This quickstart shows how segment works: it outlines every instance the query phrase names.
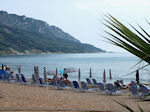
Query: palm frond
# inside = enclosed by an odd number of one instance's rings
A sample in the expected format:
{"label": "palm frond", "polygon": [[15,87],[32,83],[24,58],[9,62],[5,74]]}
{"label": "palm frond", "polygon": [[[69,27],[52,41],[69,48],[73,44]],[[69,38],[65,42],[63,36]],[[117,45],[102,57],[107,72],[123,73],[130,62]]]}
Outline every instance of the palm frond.
{"label": "palm frond", "polygon": [[[111,15],[109,14],[104,16],[106,16],[106,19],[103,19],[107,22],[103,24],[109,29],[115,33],[116,34],[113,34],[107,31],[104,32],[107,33],[109,37],[105,37],[109,42],[126,50],[140,58],[140,59],[146,61],[149,65],[150,63],[150,41],[149,39],[150,35],[140,26],[139,25],[140,29],[145,33],[143,34],[133,26],[130,23],[131,28],[134,29],[134,31],[130,30],[129,28],[124,25]],[[136,33],[134,32],[135,31],[136,31]]]}

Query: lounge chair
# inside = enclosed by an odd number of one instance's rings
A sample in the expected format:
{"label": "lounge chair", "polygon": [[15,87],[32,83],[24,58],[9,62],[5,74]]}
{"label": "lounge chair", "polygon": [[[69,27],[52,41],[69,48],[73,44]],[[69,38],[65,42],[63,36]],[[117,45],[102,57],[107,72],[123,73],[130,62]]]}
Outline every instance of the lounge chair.
{"label": "lounge chair", "polygon": [[22,73],[21,75],[21,84],[30,85],[31,85],[31,83],[27,81],[24,75]]}
{"label": "lounge chair", "polygon": [[87,91],[98,90],[94,88],[88,88],[88,87],[84,81],[81,81],[81,91],[83,92]]}
{"label": "lounge chair", "polygon": [[108,90],[106,90],[104,84],[102,83],[98,83],[98,89],[97,93],[106,94],[108,94]]}
{"label": "lounge chair", "polygon": [[93,84],[89,78],[86,78],[86,80],[89,86],[92,86]]}
{"label": "lounge chair", "polygon": [[132,86],[137,87],[137,85],[135,81],[131,81]]}
{"label": "lounge chair", "polygon": [[73,90],[77,90],[80,91],[80,89],[79,85],[77,81],[73,81],[73,86],[74,86]]}
{"label": "lounge chair", "polygon": [[45,84],[43,83],[43,79],[41,78],[39,78],[39,86],[43,87]]}
{"label": "lounge chair", "polygon": [[19,74],[16,74],[16,83],[21,83],[21,78],[20,80]]}
{"label": "lounge chair", "polygon": [[148,96],[149,95],[149,91],[147,87],[143,85],[141,85],[140,88],[141,88],[142,96]]}
{"label": "lounge chair", "polygon": [[34,74],[32,74],[32,84],[31,82],[32,85],[36,85],[36,78]]}
{"label": "lounge chair", "polygon": [[106,86],[108,90],[108,94],[111,95],[117,95],[121,93],[126,93],[126,91],[120,91],[116,90],[116,88],[112,85],[114,84],[107,84]]}
{"label": "lounge chair", "polygon": [[97,81],[95,80],[97,79],[92,79],[94,85],[98,85]]}
{"label": "lounge chair", "polygon": [[21,75],[21,82],[26,83],[27,83],[25,76],[22,74]]}

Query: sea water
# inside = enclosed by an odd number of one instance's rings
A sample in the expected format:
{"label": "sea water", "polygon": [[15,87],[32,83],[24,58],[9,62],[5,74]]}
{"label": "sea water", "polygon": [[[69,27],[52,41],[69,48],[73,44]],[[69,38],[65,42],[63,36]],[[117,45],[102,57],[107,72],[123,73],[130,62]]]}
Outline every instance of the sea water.
{"label": "sea water", "polygon": [[[65,68],[73,68],[77,71],[80,67],[81,75],[81,80],[85,81],[86,78],[89,77],[90,71],[90,67],[92,71],[92,77],[96,79],[97,81],[102,82],[103,80],[103,73],[105,68],[106,76],[106,81],[108,82],[112,82],[118,80],[123,80],[127,83],[131,81],[131,80],[135,80],[135,72],[131,74],[131,72],[132,72],[141,67],[146,63],[141,63],[136,66],[135,66],[140,60],[140,59],[133,55],[129,53],[123,53],[89,53],[69,54],[50,54],[30,55],[10,55],[0,56],[0,64],[9,65],[11,66],[11,70],[13,70],[14,74],[18,73],[17,68],[18,65],[21,65],[21,73],[25,75],[25,77],[26,77],[30,78],[34,72],[34,66],[38,66],[39,68],[40,77],[43,77],[44,68],[45,66],[47,71],[56,71],[56,67],[59,73],[59,70],[63,70]],[[140,69],[140,80],[143,81],[149,81],[150,78],[148,68],[147,69],[147,70],[142,69],[141,71]],[[74,73],[68,73],[70,81],[77,80],[78,80],[78,72],[72,72]],[[109,71],[111,68],[112,80],[109,79]],[[47,76],[50,77],[54,77],[52,76]]]}

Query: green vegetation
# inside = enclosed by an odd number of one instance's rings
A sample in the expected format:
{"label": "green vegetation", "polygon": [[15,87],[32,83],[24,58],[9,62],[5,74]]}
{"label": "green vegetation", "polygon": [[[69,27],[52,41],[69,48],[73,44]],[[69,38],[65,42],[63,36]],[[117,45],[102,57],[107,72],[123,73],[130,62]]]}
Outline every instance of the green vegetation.
{"label": "green vegetation", "polygon": [[107,27],[115,33],[116,34],[113,34],[107,31],[105,31],[109,36],[110,37],[105,37],[110,43],[120,47],[128,51],[141,59],[140,63],[142,60],[144,61],[148,63],[148,64],[144,66],[144,67],[149,65],[150,63],[150,42],[149,38],[150,36],[140,25],[139,27],[143,33],[141,32],[131,25],[130,25],[135,31],[135,32],[131,30],[125,26],[120,22],[112,16],[111,15],[107,16],[106,14],[106,19],[105,19],[108,24],[105,24],[106,28]]}
{"label": "green vegetation", "polygon": [[54,26],[50,26],[46,23],[42,21],[29,18],[28,18],[24,16],[20,16],[13,14],[8,14],[7,12],[1,11],[0,12],[0,54],[12,54],[27,53],[25,54],[34,53],[88,53],[105,52],[105,51],[88,44],[84,44],[79,41],[70,35],[64,32],[60,29],[59,28]]}

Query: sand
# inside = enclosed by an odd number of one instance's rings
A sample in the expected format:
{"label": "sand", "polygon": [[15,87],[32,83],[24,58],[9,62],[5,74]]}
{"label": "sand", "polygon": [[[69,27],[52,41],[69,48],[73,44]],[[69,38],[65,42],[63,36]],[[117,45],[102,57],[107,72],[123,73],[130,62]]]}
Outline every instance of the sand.
{"label": "sand", "polygon": [[92,110],[94,110],[90,112],[99,111],[111,111],[126,112],[127,110],[118,104],[114,101],[112,100],[114,99],[120,102],[122,102],[126,104],[131,107],[131,108],[137,112],[139,111],[138,106],[142,107],[145,112],[150,110],[150,102],[139,102],[139,100],[138,99],[129,97],[130,92],[124,93],[123,93],[118,96],[101,95],[94,92],[87,93],[87,92],[82,93],[82,92],[73,91],[72,89],[68,89],[60,90],[52,88],[39,87],[27,86],[29,85],[12,84],[8,83],[0,82],[0,94],[1,92],[2,96],[0,99],[0,108],[1,110],[8,109],[12,110],[13,109],[20,109],[20,111],[26,109],[33,111],[38,111],[38,109],[41,111],[46,111],[50,110],[61,111],[59,110],[72,112],[73,111],[77,111],[81,110],[82,111]]}

